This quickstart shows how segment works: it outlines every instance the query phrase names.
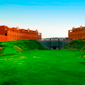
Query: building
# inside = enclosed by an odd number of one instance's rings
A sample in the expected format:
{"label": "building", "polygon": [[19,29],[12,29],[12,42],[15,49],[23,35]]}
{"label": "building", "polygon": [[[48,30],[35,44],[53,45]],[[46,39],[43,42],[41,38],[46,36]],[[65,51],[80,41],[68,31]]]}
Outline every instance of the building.
{"label": "building", "polygon": [[74,40],[77,39],[85,39],[85,27],[79,26],[81,27],[75,28],[73,26],[72,30],[68,30],[68,38],[70,38]]}
{"label": "building", "polygon": [[51,50],[59,50],[64,47],[64,46],[74,40],[70,39],[68,39],[61,37],[55,37],[53,38],[46,38],[38,39],[36,40],[48,49]]}
{"label": "building", "polygon": [[16,27],[11,28],[7,26],[3,25],[5,26],[0,26],[0,42],[4,41],[8,41],[19,40],[32,40],[41,39],[42,36],[41,33],[38,32],[38,30],[34,31],[29,29],[25,30],[26,29],[19,29],[18,27],[14,28]]}

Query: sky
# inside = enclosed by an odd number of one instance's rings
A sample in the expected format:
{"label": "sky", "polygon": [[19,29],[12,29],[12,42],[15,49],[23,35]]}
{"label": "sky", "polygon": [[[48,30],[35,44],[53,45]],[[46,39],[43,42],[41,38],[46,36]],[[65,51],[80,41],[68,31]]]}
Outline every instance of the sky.
{"label": "sky", "polygon": [[77,28],[75,27],[85,26],[85,0],[0,0],[0,25],[7,25],[9,27],[19,27],[21,29],[27,29],[29,28],[31,30],[36,30],[37,28],[38,32],[42,33],[42,38],[59,37],[68,37],[68,30],[71,30],[73,26],[74,27]]}

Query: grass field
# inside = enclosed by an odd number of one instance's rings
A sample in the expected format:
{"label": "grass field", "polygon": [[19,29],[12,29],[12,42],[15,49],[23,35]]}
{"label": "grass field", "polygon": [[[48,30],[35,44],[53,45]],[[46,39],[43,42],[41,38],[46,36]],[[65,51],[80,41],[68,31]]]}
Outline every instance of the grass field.
{"label": "grass field", "polygon": [[85,85],[85,61],[82,56],[81,58],[80,55],[85,51],[71,50],[31,50],[27,51],[24,51],[20,54],[5,56],[0,56],[0,85]]}

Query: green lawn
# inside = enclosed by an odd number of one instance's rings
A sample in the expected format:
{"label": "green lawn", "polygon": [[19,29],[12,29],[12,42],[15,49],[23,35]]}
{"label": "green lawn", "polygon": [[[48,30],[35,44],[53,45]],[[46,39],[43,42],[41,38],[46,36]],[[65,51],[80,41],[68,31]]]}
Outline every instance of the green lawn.
{"label": "green lawn", "polygon": [[0,85],[85,85],[85,61],[82,56],[81,58],[80,55],[81,53],[85,51],[71,50],[31,50],[29,51],[23,51],[22,54],[11,55],[7,56],[0,56]]}

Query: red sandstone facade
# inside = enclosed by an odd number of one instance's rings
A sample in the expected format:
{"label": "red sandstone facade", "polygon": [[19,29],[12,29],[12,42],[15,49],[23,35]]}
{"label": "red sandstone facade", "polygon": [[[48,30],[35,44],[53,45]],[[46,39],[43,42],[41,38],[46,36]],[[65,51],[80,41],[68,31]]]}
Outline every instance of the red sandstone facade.
{"label": "red sandstone facade", "polygon": [[68,38],[72,38],[73,40],[78,39],[85,39],[85,27],[79,26],[81,27],[75,28],[73,26],[72,30],[68,30]]}
{"label": "red sandstone facade", "polygon": [[15,27],[11,28],[7,27],[9,26],[0,26],[0,42],[4,41],[8,41],[19,40],[32,40],[41,39],[41,33],[38,33],[38,30],[34,31],[29,29],[28,30],[22,29],[17,28],[19,27],[13,28]]}

